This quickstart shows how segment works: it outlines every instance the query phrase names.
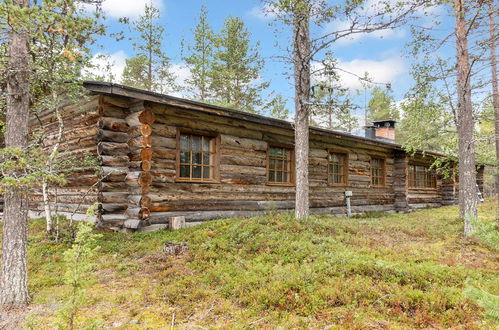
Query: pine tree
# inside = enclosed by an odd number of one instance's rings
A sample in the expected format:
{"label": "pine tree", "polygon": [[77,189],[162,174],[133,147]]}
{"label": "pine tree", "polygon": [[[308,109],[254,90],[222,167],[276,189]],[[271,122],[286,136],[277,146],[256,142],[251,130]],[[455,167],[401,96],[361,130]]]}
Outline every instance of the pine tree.
{"label": "pine tree", "polygon": [[264,62],[261,58],[258,49],[260,43],[256,43],[253,47],[250,43],[250,33],[244,25],[243,21],[239,18],[235,17],[228,17],[225,21],[224,27],[215,40],[216,49],[214,55],[214,61],[210,70],[211,80],[210,88],[213,92],[213,101],[224,106],[231,107],[241,110],[251,112],[257,112],[263,104],[261,93],[270,85],[266,82],[259,82],[260,76],[260,72],[263,68]]}
{"label": "pine tree", "polygon": [[144,12],[137,20],[132,23],[134,28],[139,34],[138,40],[132,44],[136,54],[131,58],[126,60],[126,65],[122,77],[122,83],[129,86],[144,89],[161,93],[166,93],[176,91],[175,81],[175,77],[170,71],[170,60],[162,50],[162,45],[164,29],[158,22],[160,18],[160,10],[150,5],[145,4]]}
{"label": "pine tree", "polygon": [[185,81],[188,86],[189,91],[193,94],[194,98],[204,101],[210,97],[210,71],[213,60],[214,37],[215,36],[213,31],[207,20],[207,16],[208,12],[204,4],[201,8],[197,24],[194,30],[192,31],[194,36],[194,44],[187,47],[189,54],[188,56],[182,57],[190,71],[191,77]]}
{"label": "pine tree", "polygon": [[286,107],[286,102],[282,95],[278,94],[280,95],[275,96],[269,103],[267,107],[269,108],[269,115],[273,118],[284,120],[287,120],[289,117],[289,111]]}
{"label": "pine tree", "polygon": [[400,118],[399,112],[395,105],[393,96],[389,94],[389,91],[382,89],[376,86],[371,92],[371,98],[368,103],[367,116],[368,122],[372,121],[381,120],[399,120]]}

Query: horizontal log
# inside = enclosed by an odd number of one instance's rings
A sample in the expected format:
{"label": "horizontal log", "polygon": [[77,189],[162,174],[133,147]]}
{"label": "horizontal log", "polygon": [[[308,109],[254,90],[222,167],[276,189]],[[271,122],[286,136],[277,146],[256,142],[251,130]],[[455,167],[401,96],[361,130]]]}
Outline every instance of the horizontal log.
{"label": "horizontal log", "polygon": [[129,125],[127,124],[126,120],[120,118],[106,117],[101,117],[101,118],[98,123],[98,127],[102,129],[105,129],[118,132],[122,132],[126,133],[129,129]]}
{"label": "horizontal log", "polygon": [[128,192],[101,192],[100,196],[99,197],[99,202],[104,203],[128,203]]}
{"label": "horizontal log", "polygon": [[129,157],[125,155],[123,156],[114,156],[102,155],[100,157],[102,165],[107,166],[127,167],[130,161],[129,162]]}
{"label": "horizontal log", "polygon": [[141,208],[146,208],[150,209],[151,203],[151,198],[147,195],[131,195],[129,196],[128,197],[128,201],[129,205],[134,205]]}
{"label": "horizontal log", "polygon": [[129,99],[127,98],[114,95],[112,96],[102,96],[101,94],[101,97],[100,102],[103,104],[107,104],[123,108],[127,108],[129,107],[131,103]]}
{"label": "horizontal log", "polygon": [[124,143],[128,142],[129,138],[128,134],[124,132],[118,132],[109,130],[101,129],[100,129],[97,135],[97,139],[100,141],[111,142],[120,143]]}
{"label": "horizontal log", "polygon": [[177,145],[176,139],[174,138],[169,138],[153,135],[152,138],[152,143],[154,147],[168,148],[172,149],[176,149]]}
{"label": "horizontal log", "polygon": [[113,155],[122,156],[128,154],[129,148],[128,144],[126,143],[120,143],[104,142],[100,142],[98,145],[98,154],[101,155]]}
{"label": "horizontal log", "polygon": [[152,130],[154,135],[170,138],[175,138],[177,133],[177,128],[174,126],[170,126],[160,123],[155,123],[153,124],[152,125]]}
{"label": "horizontal log", "polygon": [[151,125],[147,124],[141,124],[143,125],[134,126],[129,128],[128,133],[129,136],[133,138],[133,137],[142,136],[150,136],[152,133],[152,129]]}
{"label": "horizontal log", "polygon": [[136,187],[138,186],[142,187],[150,185],[152,181],[152,175],[150,172],[136,171],[132,171],[134,172],[129,172],[126,178],[126,181],[127,185]]}
{"label": "horizontal log", "polygon": [[220,164],[227,165],[253,166],[256,167],[265,167],[266,165],[266,159],[259,158],[255,158],[250,156],[240,155],[232,155],[222,154],[220,157]]}
{"label": "horizontal log", "polygon": [[133,112],[127,115],[126,117],[126,121],[129,125],[130,127],[137,126],[144,124],[152,125],[154,123],[155,117],[154,113],[149,109],[144,109],[143,111]]}
{"label": "horizontal log", "polygon": [[153,140],[151,137],[152,136],[136,136],[138,137],[131,138],[128,142],[129,147],[132,148],[149,148],[152,146]]}
{"label": "horizontal log", "polygon": [[230,147],[240,148],[245,149],[257,151],[267,151],[267,143],[263,141],[253,139],[241,138],[234,136],[225,135],[221,135],[221,139],[220,144],[221,146]]}

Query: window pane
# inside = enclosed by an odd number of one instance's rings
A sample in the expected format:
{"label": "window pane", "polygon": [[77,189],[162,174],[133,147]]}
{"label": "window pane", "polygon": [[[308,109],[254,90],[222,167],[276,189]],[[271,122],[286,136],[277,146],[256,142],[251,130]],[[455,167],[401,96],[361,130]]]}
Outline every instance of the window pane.
{"label": "window pane", "polygon": [[270,159],[269,162],[269,169],[275,169],[275,161],[274,159]]}
{"label": "window pane", "polygon": [[203,154],[203,164],[208,165],[210,164],[210,154],[206,152],[204,153]]}
{"label": "window pane", "polygon": [[275,172],[273,171],[269,171],[269,176],[268,180],[271,182],[275,182],[276,181],[275,178]]}
{"label": "window pane", "polygon": [[180,148],[183,149],[189,149],[189,135],[181,135],[180,138]]}
{"label": "window pane", "polygon": [[192,141],[192,150],[197,150],[197,151],[201,150],[201,137],[199,136],[194,136],[194,135],[191,137]]}
{"label": "window pane", "polygon": [[190,163],[190,152],[186,151],[181,151],[180,154],[180,163]]}
{"label": "window pane", "polygon": [[276,172],[276,180],[274,181],[279,182],[283,182],[282,177],[282,172]]}
{"label": "window pane", "polygon": [[190,166],[186,165],[181,165],[180,168],[180,177],[185,178],[189,178],[190,176]]}
{"label": "window pane", "polygon": [[193,152],[192,155],[192,163],[195,164],[201,164],[201,160],[202,154],[201,152]]}
{"label": "window pane", "polygon": [[210,139],[206,137],[203,137],[203,141],[202,145],[203,143],[202,150],[205,151],[209,151],[210,149]]}
{"label": "window pane", "polygon": [[282,182],[289,182],[288,177],[288,173],[283,173],[282,176]]}
{"label": "window pane", "polygon": [[204,166],[203,169],[203,178],[211,178],[210,169],[210,167],[208,166]]}
{"label": "window pane", "polygon": [[196,165],[192,166],[192,178],[201,178],[201,166],[194,166]]}

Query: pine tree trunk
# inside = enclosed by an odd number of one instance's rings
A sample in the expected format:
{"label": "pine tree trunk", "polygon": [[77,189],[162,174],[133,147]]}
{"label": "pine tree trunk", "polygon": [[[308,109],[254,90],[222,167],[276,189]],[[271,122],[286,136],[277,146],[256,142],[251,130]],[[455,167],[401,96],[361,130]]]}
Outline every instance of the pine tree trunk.
{"label": "pine tree trunk", "polygon": [[[496,157],[496,161],[499,162],[499,99],[497,81],[496,49],[496,45],[495,40],[496,36],[495,33],[495,11],[494,0],[489,0],[489,19],[490,47],[490,54],[492,86],[492,97],[494,113],[495,125],[495,135]],[[496,167],[496,183],[495,188],[496,196],[498,200],[497,219],[499,219],[499,163]]]}
{"label": "pine tree trunk", "polygon": [[[2,238],[2,266],[0,300],[0,305],[7,307],[25,307],[28,303],[27,280],[27,236],[28,204],[27,195],[14,188],[8,188],[3,196],[5,200],[3,233]],[[9,30],[9,46],[7,82],[7,100],[6,123],[7,128],[5,142],[7,148],[27,148],[29,105],[29,85],[28,36],[21,25]],[[15,0],[14,4],[21,7],[29,7],[29,0]]]}
{"label": "pine tree trunk", "polygon": [[464,0],[454,0],[456,15],[456,39],[457,61],[457,80],[458,102],[458,129],[459,151],[459,216],[464,219],[464,232],[465,236],[470,236],[473,232],[472,219],[477,216],[476,166],[475,161],[475,157],[473,129],[474,126],[473,121],[471,97],[471,86],[470,82],[471,74],[471,68],[469,62],[467,30],[466,18],[464,4]]}
{"label": "pine tree trunk", "polygon": [[310,47],[309,20],[306,13],[295,12],[294,17],[294,52],[293,56],[294,66],[295,94],[295,156],[296,161],[295,167],[296,193],[295,214],[296,218],[307,218],[309,215],[309,186],[308,173],[309,151],[309,109],[310,79]]}

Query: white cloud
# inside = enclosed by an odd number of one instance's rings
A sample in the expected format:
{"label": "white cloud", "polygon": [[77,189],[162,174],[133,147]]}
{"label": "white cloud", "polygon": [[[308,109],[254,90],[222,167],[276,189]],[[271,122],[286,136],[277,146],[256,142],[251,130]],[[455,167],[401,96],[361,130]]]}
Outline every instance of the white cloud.
{"label": "white cloud", "polygon": [[[391,57],[380,61],[365,59],[354,59],[350,61],[338,61],[337,67],[341,69],[338,73],[340,77],[341,86],[353,90],[363,88],[362,84],[358,77],[364,77],[366,72],[372,81],[382,83],[393,83],[397,77],[407,72],[407,69],[405,64],[400,57]],[[316,71],[320,70],[321,63],[314,66],[313,70]]]}
{"label": "white cloud", "polygon": [[[346,45],[356,43],[360,41],[365,38],[391,39],[398,39],[406,37],[406,31],[402,28],[398,28],[396,29],[385,29],[376,31],[369,33],[355,33],[337,40],[336,44],[341,45]],[[336,21],[329,24],[327,28],[327,32],[349,30],[351,24],[347,21]]]}
{"label": "white cloud", "polygon": [[[388,22],[393,20],[398,16],[409,9],[409,3],[398,0],[367,0],[364,5],[356,11],[356,16],[363,18],[370,17],[369,21],[356,21],[354,30],[361,30],[365,27],[374,26],[383,22]],[[394,39],[400,39],[406,37],[407,32],[404,26],[400,26],[395,29],[391,28],[376,31],[369,33],[356,33],[339,39],[335,44],[342,45],[346,45],[358,42],[365,38]],[[427,7],[419,7],[414,11],[411,19],[419,19],[429,24],[433,18],[438,17],[442,12],[442,6],[431,6]],[[335,31],[348,31],[352,24],[348,19],[340,20],[342,19],[328,23],[325,28],[325,33],[331,33]]]}
{"label": "white cloud", "polygon": [[[101,6],[103,11],[107,17],[118,18],[122,17],[137,18],[144,10],[145,4],[151,4],[155,7],[161,10],[163,7],[163,0],[105,0]],[[95,5],[84,5],[84,8],[88,11],[95,10]]]}
{"label": "white cloud", "polygon": [[93,56],[91,60],[92,68],[88,70],[88,74],[92,76],[109,76],[110,73],[114,78],[114,82],[120,82],[122,74],[125,67],[127,57],[124,51],[121,50],[111,54],[98,53]]}
{"label": "white cloud", "polygon": [[171,95],[181,97],[186,97],[188,96],[186,92],[187,88],[187,85],[186,80],[192,77],[190,70],[186,65],[185,63],[181,62],[177,63],[175,63],[171,64],[170,71],[175,77],[175,84],[180,87],[180,91],[178,92],[171,93]]}
{"label": "white cloud", "polygon": [[276,18],[277,14],[273,8],[268,4],[263,4],[265,5],[257,6],[253,7],[248,13],[250,16],[263,20],[271,20]]}

